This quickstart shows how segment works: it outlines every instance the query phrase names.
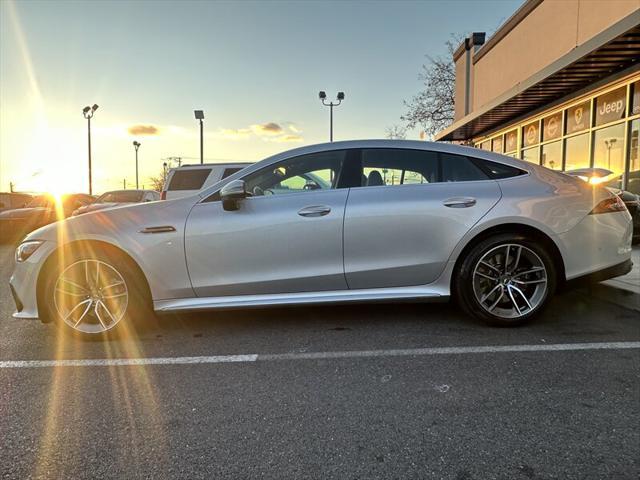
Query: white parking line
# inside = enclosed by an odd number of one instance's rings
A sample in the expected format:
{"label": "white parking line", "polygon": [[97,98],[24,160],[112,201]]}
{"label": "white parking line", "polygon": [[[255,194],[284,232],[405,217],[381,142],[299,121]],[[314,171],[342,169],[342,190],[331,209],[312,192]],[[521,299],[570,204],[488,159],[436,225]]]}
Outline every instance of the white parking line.
{"label": "white parking line", "polygon": [[566,351],[640,349],[640,342],[604,342],[600,343],[583,343],[561,344],[483,346],[455,347],[440,347],[408,349],[320,352],[269,354],[256,354],[178,357],[132,358],[106,359],[33,360],[0,361],[0,369],[20,368],[110,366],[178,365],[232,363],[249,363],[261,361],[289,361],[302,360],[360,358],[410,356],[477,354]]}

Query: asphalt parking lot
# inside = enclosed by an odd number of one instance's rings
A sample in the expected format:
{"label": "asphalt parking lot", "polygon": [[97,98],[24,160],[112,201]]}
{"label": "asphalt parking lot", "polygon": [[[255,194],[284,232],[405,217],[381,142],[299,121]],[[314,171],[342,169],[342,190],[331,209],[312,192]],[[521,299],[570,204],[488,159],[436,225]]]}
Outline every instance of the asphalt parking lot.
{"label": "asphalt parking lot", "polygon": [[[0,252],[0,478],[335,478],[568,479],[637,478],[640,471],[640,329],[639,314],[574,292],[558,296],[537,323],[515,329],[487,328],[448,305],[405,304],[234,311],[166,318],[132,339],[102,343],[72,341],[56,335],[53,326],[11,318],[13,308],[7,283],[12,267],[12,247],[2,246]],[[79,360],[73,365],[49,360]],[[136,359],[136,366],[119,359]]]}

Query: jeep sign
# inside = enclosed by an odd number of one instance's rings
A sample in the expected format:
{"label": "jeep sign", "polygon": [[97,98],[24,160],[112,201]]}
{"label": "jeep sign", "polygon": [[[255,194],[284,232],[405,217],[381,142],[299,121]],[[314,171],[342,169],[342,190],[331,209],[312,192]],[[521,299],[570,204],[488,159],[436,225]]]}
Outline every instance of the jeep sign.
{"label": "jeep sign", "polygon": [[626,86],[613,91],[596,98],[595,111],[595,125],[598,126],[618,120],[623,119],[625,115]]}

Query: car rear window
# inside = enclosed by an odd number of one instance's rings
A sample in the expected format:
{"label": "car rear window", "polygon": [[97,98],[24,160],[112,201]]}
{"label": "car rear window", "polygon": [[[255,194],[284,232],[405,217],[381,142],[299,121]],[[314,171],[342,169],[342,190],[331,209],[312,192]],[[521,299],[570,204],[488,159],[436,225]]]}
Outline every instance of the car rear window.
{"label": "car rear window", "polygon": [[200,190],[204,184],[212,169],[191,169],[189,170],[179,170],[175,171],[169,185],[168,190]]}
{"label": "car rear window", "polygon": [[513,177],[521,175],[526,173],[526,172],[518,168],[494,162],[486,160],[481,160],[474,157],[473,161],[476,165],[484,171],[493,179],[501,179]]}
{"label": "car rear window", "polygon": [[226,170],[225,168],[223,175],[222,174],[222,179],[224,179],[237,172],[241,170],[243,168],[227,168]]}

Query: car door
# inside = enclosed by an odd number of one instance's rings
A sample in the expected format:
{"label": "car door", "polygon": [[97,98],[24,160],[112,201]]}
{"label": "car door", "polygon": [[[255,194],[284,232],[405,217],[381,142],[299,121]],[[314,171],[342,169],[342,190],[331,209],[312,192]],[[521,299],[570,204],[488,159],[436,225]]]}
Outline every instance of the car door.
{"label": "car door", "polygon": [[346,207],[344,227],[344,252],[345,274],[349,288],[354,289],[423,285],[435,281],[443,270],[455,246],[466,232],[497,203],[501,195],[500,187],[466,157],[421,150],[397,149],[371,149],[362,151],[362,186],[351,189]]}
{"label": "car door", "polygon": [[[336,188],[346,151],[333,151],[294,157],[256,171],[243,178],[251,196],[240,201],[238,211],[225,211],[217,194],[194,206],[187,220],[185,236],[186,259],[193,287],[198,296],[249,295],[339,290],[348,288],[344,277],[342,250],[343,221],[348,189]],[[308,188],[304,175],[310,173],[327,178],[326,189]]]}

